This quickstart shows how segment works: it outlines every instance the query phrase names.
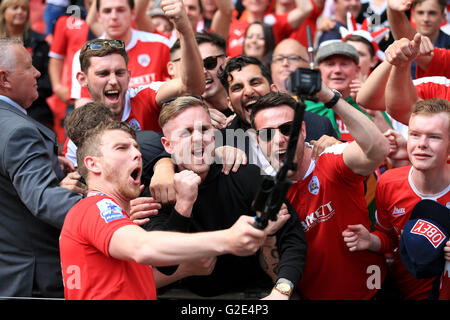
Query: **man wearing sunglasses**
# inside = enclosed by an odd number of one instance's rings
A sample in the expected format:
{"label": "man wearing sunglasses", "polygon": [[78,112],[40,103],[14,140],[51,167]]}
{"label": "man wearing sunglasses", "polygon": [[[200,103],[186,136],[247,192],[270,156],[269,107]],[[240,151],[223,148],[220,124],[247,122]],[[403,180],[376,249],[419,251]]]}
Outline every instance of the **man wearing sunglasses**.
{"label": "man wearing sunglasses", "polygon": [[[317,97],[335,111],[344,121],[355,139],[352,143],[331,145],[321,154],[316,161],[312,159],[313,148],[305,140],[306,129],[303,123],[296,148],[296,155],[294,160],[297,164],[297,169],[289,178],[294,181],[288,193],[288,199],[298,213],[305,234],[308,247],[306,265],[304,275],[298,285],[302,296],[308,299],[370,299],[378,292],[376,287],[367,285],[370,276],[367,272],[369,266],[378,266],[380,283],[385,279],[385,261],[383,256],[368,252],[364,255],[354,255],[347,248],[342,238],[342,233],[349,224],[361,224],[369,228],[370,222],[365,202],[363,181],[384,159],[389,151],[388,142],[372,121],[341,98],[322,83],[322,88]],[[258,143],[262,151],[271,164],[277,171],[286,156],[289,139],[289,130],[295,115],[296,101],[286,93],[271,93],[254,102],[251,117],[252,126],[256,130]]]}
{"label": "man wearing sunglasses", "polygon": [[[253,104],[261,97],[271,92],[277,92],[279,89],[277,85],[273,83],[270,71],[258,59],[244,56],[231,58],[220,71],[219,78],[227,93],[227,103],[230,109],[236,113],[236,116],[223,132],[225,143],[236,146],[244,150],[249,158],[249,162],[259,165],[266,173],[273,174],[273,169],[265,159],[258,148],[257,144],[252,140],[250,116]],[[306,123],[308,123],[307,130],[306,141],[318,140],[324,135],[336,137],[336,133],[327,118],[306,111],[304,118]],[[244,136],[240,133],[245,133]]]}
{"label": "man wearing sunglasses", "polygon": [[[205,91],[202,96],[209,107],[211,119],[214,127],[221,129],[227,126],[232,120],[234,113],[228,107],[226,99],[226,92],[219,80],[217,74],[220,67],[226,60],[226,41],[220,35],[213,33],[197,33],[195,36],[203,62],[205,81]],[[178,40],[171,49],[171,60],[168,64],[168,70],[170,75],[175,78],[181,76],[181,65],[180,58],[181,54],[180,49],[180,43]]]}
{"label": "man wearing sunglasses", "polygon": [[[224,229],[233,224],[242,215],[256,215],[251,206],[261,180],[259,168],[254,165],[248,165],[229,175],[222,174],[222,165],[214,163],[214,130],[208,112],[209,108],[199,99],[191,96],[184,96],[164,105],[159,118],[164,135],[162,142],[166,151],[171,154],[176,166],[174,182],[176,193],[176,204],[163,206],[157,216],[150,217],[149,230],[169,230],[189,232],[198,232]],[[284,277],[284,283],[296,283],[301,276],[306,248],[297,216],[289,205],[285,204],[280,211],[276,223],[271,222],[265,231],[269,234],[276,235],[280,258],[277,272],[272,271],[274,279],[265,274],[263,267],[267,260],[260,261],[264,256],[259,254],[246,257],[228,255],[209,261],[209,273],[201,277],[190,277],[183,280],[181,287],[201,296],[215,296],[232,292],[241,294],[248,289],[257,289],[253,294],[265,296],[271,292],[270,298],[288,300],[291,292],[282,293],[273,288],[273,281]],[[181,271],[177,270],[166,282],[177,279]]]}

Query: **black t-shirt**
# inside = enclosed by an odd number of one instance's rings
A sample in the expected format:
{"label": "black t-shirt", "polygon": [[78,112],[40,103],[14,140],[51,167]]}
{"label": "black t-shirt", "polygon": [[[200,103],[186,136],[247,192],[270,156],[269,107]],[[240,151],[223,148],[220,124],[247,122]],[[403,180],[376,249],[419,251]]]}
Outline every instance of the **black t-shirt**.
{"label": "black t-shirt", "polygon": [[[172,230],[184,232],[195,232],[221,230],[231,227],[241,215],[255,216],[256,214],[251,207],[262,180],[259,167],[252,165],[241,166],[237,172],[224,175],[221,171],[223,166],[213,163],[206,178],[199,187],[197,199],[193,208],[191,218],[187,218],[176,212],[173,205],[165,205],[160,211],[145,227],[148,230]],[[228,254],[218,257],[214,270],[210,276],[195,276],[182,279],[182,285],[200,296],[214,296],[233,291],[241,292],[249,288],[257,288],[270,289],[274,284],[260,266],[258,253],[247,257],[240,257]],[[280,257],[278,276],[289,279],[295,284],[299,281],[304,268],[306,253],[306,241],[297,214],[293,208],[287,203],[291,216],[287,223],[277,233],[277,244]]]}

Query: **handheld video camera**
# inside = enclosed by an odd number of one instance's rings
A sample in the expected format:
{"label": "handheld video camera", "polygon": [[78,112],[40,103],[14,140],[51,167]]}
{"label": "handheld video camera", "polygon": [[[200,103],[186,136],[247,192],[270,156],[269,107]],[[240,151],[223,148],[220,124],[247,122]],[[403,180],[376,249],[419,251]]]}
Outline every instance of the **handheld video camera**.
{"label": "handheld video camera", "polygon": [[320,71],[317,69],[299,68],[292,72],[289,77],[286,81],[286,87],[290,93],[295,95],[300,98],[306,98],[311,99],[315,94],[321,90],[321,84],[322,84]]}
{"label": "handheld video camera", "polygon": [[252,209],[261,213],[255,219],[254,227],[260,229],[265,229],[269,220],[276,221],[277,215],[288,192],[290,187],[293,182],[287,176],[289,170],[296,170],[296,164],[294,161],[299,133],[300,133],[305,107],[302,99],[314,100],[315,94],[321,90],[321,76],[320,71],[314,68],[313,55],[313,50],[309,26],[307,28],[309,49],[308,49],[310,61],[310,69],[304,68],[299,68],[290,75],[286,82],[286,86],[291,93],[297,96],[297,106],[287,148],[287,155],[282,165],[275,176],[265,176],[263,180],[256,196],[252,204]]}
{"label": "handheld video camera", "polygon": [[319,69],[315,69],[314,60],[314,52],[310,30],[309,26],[307,26],[308,53],[309,57],[309,62],[310,68],[299,68],[294,71],[286,80],[286,87],[290,93],[296,95],[300,99],[307,99],[314,100],[315,94],[321,90],[321,74]]}

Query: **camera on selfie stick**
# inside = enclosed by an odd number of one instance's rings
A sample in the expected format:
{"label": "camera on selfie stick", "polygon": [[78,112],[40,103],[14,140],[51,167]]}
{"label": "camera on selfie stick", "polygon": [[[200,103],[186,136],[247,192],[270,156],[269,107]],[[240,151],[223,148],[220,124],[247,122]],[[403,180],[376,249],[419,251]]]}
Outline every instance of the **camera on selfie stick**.
{"label": "camera on selfie stick", "polygon": [[316,100],[315,94],[321,90],[321,75],[320,71],[314,68],[313,49],[309,25],[307,26],[308,48],[310,63],[310,68],[299,68],[292,72],[286,82],[286,86],[290,93],[297,97],[297,104],[292,128],[290,132],[286,158],[275,176],[264,176],[263,180],[254,200],[252,204],[252,209],[261,213],[255,219],[253,226],[258,229],[265,229],[269,220],[276,221],[278,213],[285,199],[292,182],[287,176],[289,170],[296,171],[297,165],[294,161],[297,143],[302,124],[305,107],[303,100]]}

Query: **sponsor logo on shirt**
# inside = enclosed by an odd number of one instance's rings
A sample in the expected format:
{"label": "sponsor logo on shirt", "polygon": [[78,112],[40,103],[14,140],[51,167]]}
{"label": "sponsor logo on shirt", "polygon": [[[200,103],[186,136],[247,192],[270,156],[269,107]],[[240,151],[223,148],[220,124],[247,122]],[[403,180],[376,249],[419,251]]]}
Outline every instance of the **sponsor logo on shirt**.
{"label": "sponsor logo on shirt", "polygon": [[332,206],[332,205],[331,201],[327,203],[323,205],[322,205],[313,212],[307,215],[304,220],[301,221],[301,224],[305,232],[309,230],[318,224],[326,221],[333,217],[335,213],[335,209]]}
{"label": "sponsor logo on shirt", "polygon": [[436,226],[430,222],[419,219],[412,228],[411,233],[423,236],[436,248],[440,245],[442,244],[442,243],[446,238],[445,234]]}
{"label": "sponsor logo on shirt", "polygon": [[338,119],[336,119],[336,123],[338,127],[339,132],[342,134],[350,134],[350,133],[347,127],[342,120]]}
{"label": "sponsor logo on shirt", "polygon": [[151,59],[149,55],[147,54],[143,54],[139,55],[137,59],[140,65],[144,67],[147,67],[150,63]]}
{"label": "sponsor logo on shirt", "polygon": [[271,26],[275,24],[276,22],[276,18],[273,14],[269,14],[264,16],[264,23],[269,25]]}
{"label": "sponsor logo on shirt", "polygon": [[97,203],[97,207],[99,208],[100,212],[100,216],[104,219],[106,223],[108,223],[112,221],[126,217],[123,213],[121,208],[111,200],[109,199],[103,199],[98,202]]}
{"label": "sponsor logo on shirt", "polygon": [[135,88],[139,86],[144,85],[150,84],[155,81],[156,81],[155,78],[156,78],[155,73],[149,73],[151,74],[140,75],[142,76],[131,77],[130,80],[129,87],[131,87]]}
{"label": "sponsor logo on shirt", "polygon": [[394,207],[394,211],[393,209],[392,215],[395,219],[396,218],[405,214],[406,212],[405,213],[405,208],[397,208],[395,205]]}
{"label": "sponsor logo on shirt", "polygon": [[242,31],[238,29],[234,29],[233,32],[233,33],[239,37],[243,35],[243,32]]}
{"label": "sponsor logo on shirt", "polygon": [[232,39],[230,42],[229,47],[231,48],[235,48],[233,47],[239,46],[243,44],[243,37],[242,37],[238,39]]}
{"label": "sponsor logo on shirt", "polygon": [[319,191],[320,185],[319,181],[317,177],[318,176],[313,176],[308,186],[308,188],[309,192],[315,195],[317,195]]}

